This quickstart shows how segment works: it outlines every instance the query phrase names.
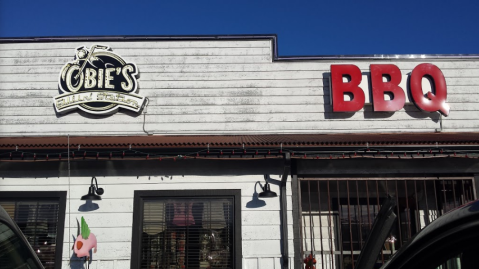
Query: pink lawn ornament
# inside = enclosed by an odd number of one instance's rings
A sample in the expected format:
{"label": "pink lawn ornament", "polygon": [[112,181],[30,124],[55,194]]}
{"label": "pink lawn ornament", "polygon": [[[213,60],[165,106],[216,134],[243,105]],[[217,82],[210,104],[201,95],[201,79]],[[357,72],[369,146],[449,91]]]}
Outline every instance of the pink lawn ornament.
{"label": "pink lawn ornament", "polygon": [[89,239],[84,239],[81,234],[76,238],[74,246],[74,251],[77,257],[81,258],[86,256],[89,259],[90,256],[89,251],[94,248],[94,253],[96,253],[97,249],[97,241],[96,236],[92,233],[91,232],[88,238]]}
{"label": "pink lawn ornament", "polygon": [[87,257],[87,260],[91,259],[90,258],[90,250],[94,248],[94,253],[96,253],[97,249],[97,241],[96,236],[92,233],[91,233],[89,228],[86,222],[82,216],[81,223],[81,232],[77,237],[76,239],[73,247],[75,255],[79,258],[83,257]]}

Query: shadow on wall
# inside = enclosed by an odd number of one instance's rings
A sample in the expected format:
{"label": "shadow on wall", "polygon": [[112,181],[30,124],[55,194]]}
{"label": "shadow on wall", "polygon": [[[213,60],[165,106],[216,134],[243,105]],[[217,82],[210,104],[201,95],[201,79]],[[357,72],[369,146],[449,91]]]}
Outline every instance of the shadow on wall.
{"label": "shadow on wall", "polygon": [[[88,261],[86,261],[86,257],[78,258],[72,249],[72,255],[71,255],[69,264],[71,269],[87,269],[92,262],[93,258],[92,254],[93,256],[92,250],[90,250],[90,260]],[[76,236],[72,235],[74,244],[75,243]]]}
{"label": "shadow on wall", "polygon": [[255,189],[255,192],[253,193],[252,200],[248,202],[247,201],[246,207],[249,208],[257,208],[262,207],[266,205],[266,202],[258,198],[258,194]]}
{"label": "shadow on wall", "polygon": [[429,118],[436,123],[438,123],[440,121],[441,115],[439,112],[432,112],[434,113],[424,112],[422,111],[413,104],[409,103],[406,103],[406,105],[404,107],[405,112],[411,117],[418,119],[424,119]]}
{"label": "shadow on wall", "polygon": [[95,203],[92,202],[92,200],[86,200],[85,204],[79,206],[78,211],[82,212],[86,212],[93,211],[99,209],[99,205]]}
{"label": "shadow on wall", "polygon": [[[105,119],[113,116],[117,113],[124,114],[131,117],[132,118],[136,118],[142,116],[143,109],[138,113],[137,113],[123,109],[120,109],[115,113],[100,115],[94,115],[90,113],[85,112],[79,109],[76,109],[69,112],[63,113],[59,113],[55,112],[55,114],[57,118],[61,118],[67,116],[71,114],[77,114],[85,118],[94,119]],[[54,105],[52,103],[52,111],[55,111]]]}
{"label": "shadow on wall", "polygon": [[323,99],[324,113],[325,119],[347,119],[353,117],[355,113],[354,112],[350,112],[334,113],[333,112],[331,100],[330,79],[331,73],[327,72],[326,72],[322,74],[323,90]]}
{"label": "shadow on wall", "polygon": [[257,208],[262,207],[266,205],[266,202],[262,200],[259,199],[259,195],[256,190],[257,183],[258,185],[259,183],[261,188],[261,184],[258,180],[255,184],[254,188],[254,192],[251,201],[247,202],[246,207],[249,208]]}
{"label": "shadow on wall", "polygon": [[[72,235],[73,241],[73,245],[71,249],[72,251],[69,264],[71,269],[87,269],[92,262],[93,258],[93,253],[91,248],[89,252],[90,258],[87,262],[86,257],[78,258],[75,253],[73,247],[76,242],[76,235]],[[77,235],[80,235],[81,227],[79,222],[77,218]],[[87,200],[86,205],[89,201],[91,203],[89,204],[94,204],[98,209],[98,205],[93,203],[92,202],[91,200]],[[84,206],[83,204],[80,208]]]}
{"label": "shadow on wall", "polygon": [[263,187],[259,181],[255,183],[253,196],[251,201],[247,202],[246,207],[249,208],[257,208],[262,207],[266,205],[265,201],[259,199],[259,195],[256,190],[256,186],[259,184],[262,191],[263,198],[268,197],[275,197],[277,196],[275,192],[270,191],[269,184],[269,183],[271,183],[278,185],[280,184],[280,182],[276,180],[270,178],[269,175],[265,175],[265,179],[266,183]]}

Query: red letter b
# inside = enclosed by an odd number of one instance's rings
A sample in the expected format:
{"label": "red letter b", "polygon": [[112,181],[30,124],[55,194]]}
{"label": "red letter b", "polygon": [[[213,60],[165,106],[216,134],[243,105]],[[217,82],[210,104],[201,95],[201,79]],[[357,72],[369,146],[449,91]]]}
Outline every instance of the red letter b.
{"label": "red letter b", "polygon": [[[331,84],[332,100],[333,112],[353,112],[361,110],[363,108],[365,101],[365,95],[363,91],[359,86],[362,79],[362,75],[360,70],[357,66],[353,65],[331,65]],[[351,101],[344,101],[344,94],[352,95]],[[343,77],[350,77],[350,81],[345,83],[343,81]]]}
{"label": "red letter b", "polygon": [[[405,101],[405,94],[403,89],[398,86],[401,81],[402,77],[401,73],[399,69],[396,65],[388,64],[370,64],[371,82],[373,102],[373,107],[374,111],[397,111],[404,107]],[[390,100],[385,100],[384,97],[385,93],[393,94],[393,98]],[[392,79],[388,82],[383,82],[383,75],[387,75]]]}

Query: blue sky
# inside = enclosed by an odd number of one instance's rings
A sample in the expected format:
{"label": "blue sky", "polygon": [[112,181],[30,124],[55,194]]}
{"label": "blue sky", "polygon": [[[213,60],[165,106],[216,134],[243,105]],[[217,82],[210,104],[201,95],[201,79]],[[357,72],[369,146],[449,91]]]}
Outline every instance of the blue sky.
{"label": "blue sky", "polygon": [[243,0],[239,1],[217,0],[188,1],[184,0],[92,1],[45,0],[41,1],[0,0],[0,37],[126,35],[221,35],[244,34],[277,34],[278,38],[279,56],[308,55],[394,54],[479,54],[479,1],[443,1],[408,1],[323,1]]}

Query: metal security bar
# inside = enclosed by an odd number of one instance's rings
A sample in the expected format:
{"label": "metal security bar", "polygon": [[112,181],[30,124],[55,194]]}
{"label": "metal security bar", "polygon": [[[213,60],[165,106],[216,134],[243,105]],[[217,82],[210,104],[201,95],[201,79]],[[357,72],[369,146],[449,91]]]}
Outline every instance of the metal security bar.
{"label": "metal security bar", "polygon": [[377,267],[382,264],[414,235],[435,219],[452,209],[475,199],[475,192],[472,178],[429,178],[413,179],[409,178],[355,179],[331,179],[303,178],[300,184],[302,218],[301,225],[302,251],[304,259],[311,254],[317,259],[316,269],[354,269],[361,250],[367,239],[372,225],[384,198],[390,195],[396,199],[397,205],[395,209],[397,219],[377,259]]}

